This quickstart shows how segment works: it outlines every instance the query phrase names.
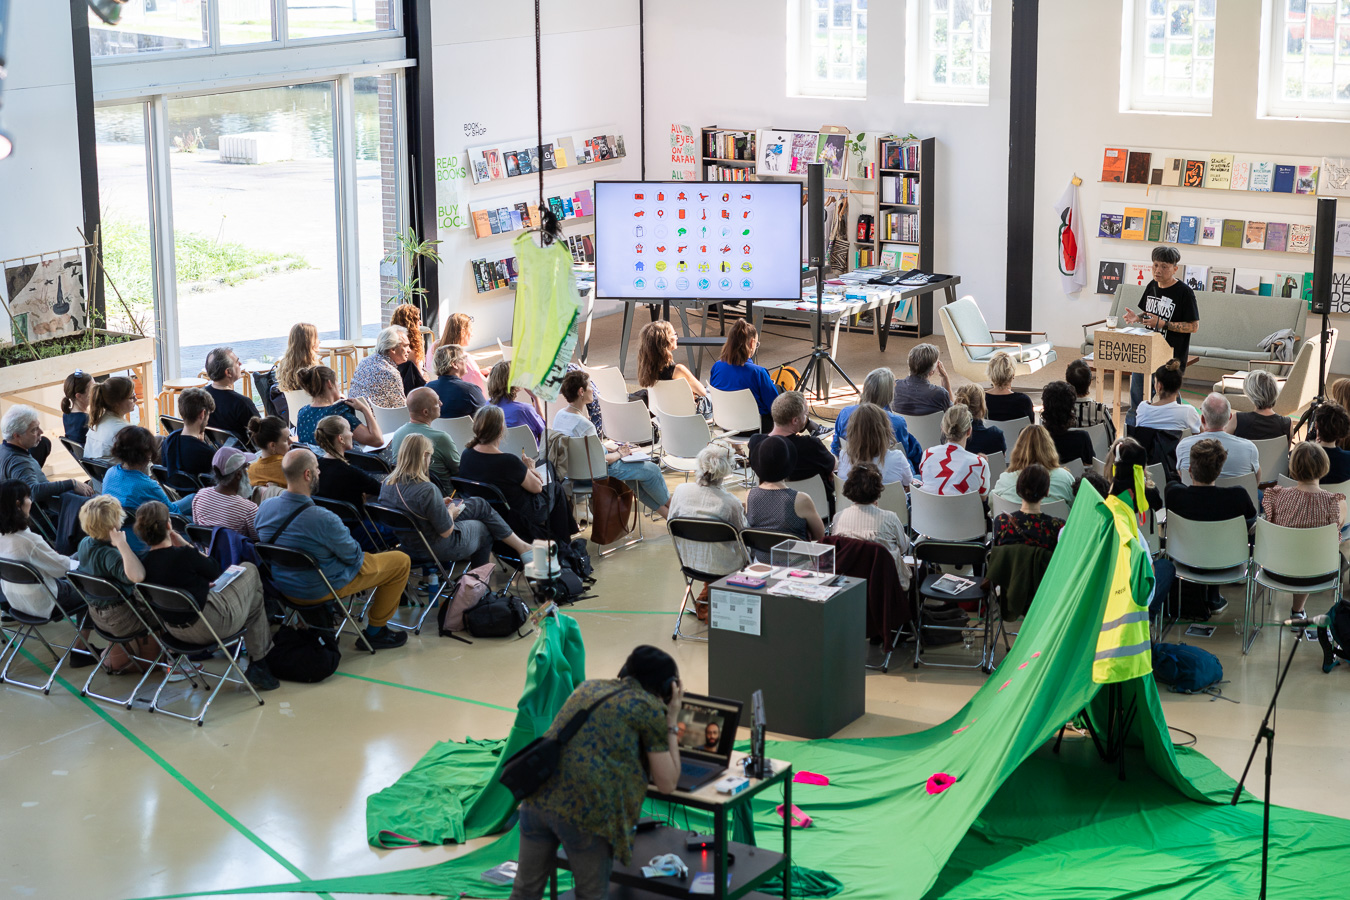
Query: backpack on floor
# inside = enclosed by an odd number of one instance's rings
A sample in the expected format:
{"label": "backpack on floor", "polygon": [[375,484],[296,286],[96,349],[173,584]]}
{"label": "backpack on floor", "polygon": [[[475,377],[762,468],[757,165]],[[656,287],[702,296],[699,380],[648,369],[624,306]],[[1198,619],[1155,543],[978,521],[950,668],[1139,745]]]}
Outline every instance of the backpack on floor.
{"label": "backpack on floor", "polygon": [[559,562],[564,572],[570,571],[583,581],[594,581],[594,570],[587,546],[587,541],[583,538],[576,538],[567,543],[559,542],[558,547]]}
{"label": "backpack on floor", "polygon": [[475,606],[490,590],[488,581],[495,567],[495,563],[489,562],[473,569],[463,572],[450,597],[442,601],[438,613],[438,632],[440,636],[448,636],[465,630],[464,613]]}
{"label": "backpack on floor", "polygon": [[[970,620],[969,614],[954,603],[946,601],[925,601],[921,611],[922,641],[925,646],[935,646],[963,642],[963,631],[946,629],[967,626]],[[943,630],[939,630],[928,626],[940,626]]]}
{"label": "backpack on floor", "polygon": [[332,634],[315,628],[300,629],[287,625],[278,629],[273,638],[273,646],[265,658],[266,665],[278,679],[307,683],[317,683],[327,678],[337,670],[341,656],[337,643]]}
{"label": "backpack on floor", "polygon": [[529,615],[528,609],[521,599],[503,591],[489,591],[483,595],[476,605],[466,610],[463,615],[463,622],[470,634],[476,637],[504,637],[514,633],[520,635],[520,628],[528,621]]}
{"label": "backpack on floor", "polygon": [[1171,692],[1184,693],[1198,693],[1223,680],[1223,670],[1218,658],[1208,651],[1186,644],[1157,643],[1153,647],[1153,666],[1155,679],[1170,686]]}

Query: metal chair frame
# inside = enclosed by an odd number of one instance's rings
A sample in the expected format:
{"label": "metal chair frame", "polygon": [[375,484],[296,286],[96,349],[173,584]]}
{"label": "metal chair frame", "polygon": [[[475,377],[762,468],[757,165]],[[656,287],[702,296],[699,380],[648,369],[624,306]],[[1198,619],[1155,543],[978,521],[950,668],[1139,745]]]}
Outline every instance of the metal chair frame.
{"label": "metal chair frame", "polygon": [[[91,614],[86,617],[89,627],[111,645],[120,643],[128,646],[134,641],[147,636],[155,636],[153,631],[134,604],[125,597],[112,582],[102,578],[78,572],[71,572],[67,577],[88,605],[91,596],[109,597],[115,595],[119,601],[126,603],[141,624],[140,629],[130,635],[117,636],[103,630]],[[141,689],[162,663],[165,655],[163,645],[159,644],[160,649],[154,660],[147,660],[141,657],[132,657],[140,662],[149,663],[147,668],[130,692],[123,699],[94,692],[90,687],[95,677],[102,670],[103,655],[100,659],[100,665],[94,666],[80,691],[81,697],[91,697],[109,703],[131,709]]]}
{"label": "metal chair frame", "polygon": [[[470,497],[478,497],[487,501],[504,518],[511,508],[502,491],[494,485],[456,476],[450,479],[457,493],[461,492]],[[524,570],[524,562],[520,557],[512,552],[508,546],[501,542],[494,542],[492,551],[502,565],[512,572],[505,589],[509,590],[515,589],[519,596],[521,591],[516,585]]]}
{"label": "metal chair frame", "polygon": [[[416,535],[422,546],[427,563],[420,559],[414,560],[414,565],[433,566],[439,575],[440,583],[436,592],[428,598],[426,607],[412,627],[391,620],[389,624],[393,627],[419,634],[428,615],[439,606],[443,596],[457,581],[469,567],[468,560],[452,561],[448,569],[433,551],[428,540],[405,510],[370,502],[366,508],[373,521],[385,525],[400,535],[412,533]],[[449,634],[452,638],[468,643],[473,643],[456,634]],[[455,564],[462,564],[459,574],[455,574]]]}
{"label": "metal chair frame", "polygon": [[[0,671],[0,683],[7,683],[48,694],[58,675],[59,670],[73,652],[80,652],[92,656],[88,650],[76,651],[73,639],[60,655],[41,631],[41,626],[53,623],[50,616],[36,616],[11,607],[9,612],[19,627],[10,626],[0,629],[0,633],[8,632],[10,636],[0,651],[0,659],[4,664]],[[45,683],[39,685],[9,675],[10,668],[29,637],[36,637],[56,661]],[[74,626],[78,635],[86,616],[86,609],[73,615],[60,609],[56,595],[33,567],[28,562],[0,558],[0,580],[14,584],[39,584],[68,621]]]}
{"label": "metal chair frame", "polygon": [[[1247,653],[1256,636],[1264,627],[1254,615],[1258,588],[1264,588],[1264,605],[1269,608],[1271,591],[1312,594],[1330,590],[1339,600],[1344,564],[1339,549],[1339,528],[1334,524],[1306,529],[1297,529],[1276,525],[1260,517],[1256,523],[1255,539],[1242,628],[1243,654]],[[1304,551],[1311,547],[1318,549],[1335,558],[1335,569],[1319,572],[1310,567],[1306,571],[1276,572],[1268,566],[1287,563],[1292,546]],[[1287,578],[1319,578],[1323,580],[1310,584],[1292,584]],[[1277,548],[1272,550],[1266,543],[1277,543]],[[1317,548],[1317,543],[1324,543],[1325,547]]]}
{"label": "metal chair frame", "polygon": [[691,640],[708,641],[708,635],[689,635],[682,632],[682,624],[685,613],[694,597],[692,587],[697,580],[710,584],[724,576],[701,571],[686,564],[680,550],[680,541],[715,544],[734,544],[741,554],[743,566],[749,563],[749,553],[735,528],[728,523],[716,520],[687,517],[678,517],[667,520],[668,528],[686,586],[672,635],[672,640],[683,638]]}
{"label": "metal chair frame", "polygon": [[[370,654],[374,655],[376,651],[367,639],[358,624],[358,617],[353,615],[352,610],[358,600],[362,603],[362,616],[374,593],[373,589],[357,592],[346,598],[340,596],[314,558],[306,551],[258,541],[254,547],[268,573],[275,566],[298,569],[304,568],[293,563],[301,561],[318,573],[328,591],[327,599],[307,603],[294,600],[281,593],[283,603],[290,611],[286,621],[299,616],[302,611],[319,608],[328,603],[334,603],[344,619],[333,632],[334,643],[338,640],[344,627],[348,624],[352,625],[358,645],[364,643]],[[288,565],[283,561],[288,558],[292,565]]]}
{"label": "metal chair frame", "polygon": [[[924,537],[914,544],[914,559],[930,572],[922,577],[920,572],[914,573],[918,582],[914,624],[915,638],[914,669],[922,665],[946,668],[979,668],[986,673],[992,671],[993,643],[993,614],[990,591],[980,590],[978,598],[947,594],[931,590],[931,584],[942,576],[940,565],[971,566],[974,578],[978,583],[987,569],[990,547],[986,540],[966,541],[928,538]],[[921,619],[925,598],[967,603],[970,599],[978,599],[979,605],[976,615],[981,625],[981,646],[977,661],[973,664],[945,663],[934,662],[923,658],[923,628],[929,628],[941,631],[960,631],[967,647],[974,641],[964,640],[965,632],[974,631],[967,614],[967,623],[961,626],[925,625]],[[978,590],[978,585],[967,592]]]}

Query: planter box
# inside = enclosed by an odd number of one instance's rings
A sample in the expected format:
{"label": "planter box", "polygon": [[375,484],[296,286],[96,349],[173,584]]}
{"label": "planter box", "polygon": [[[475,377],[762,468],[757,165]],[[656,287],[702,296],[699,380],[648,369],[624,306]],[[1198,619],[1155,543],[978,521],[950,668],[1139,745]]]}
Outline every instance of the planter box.
{"label": "planter box", "polygon": [[[151,366],[155,357],[155,343],[149,338],[134,335],[132,340],[115,344],[29,362],[0,366],[0,413],[8,404],[25,404],[60,420],[61,412],[45,403],[36,395],[46,389],[61,388],[67,375],[78,369],[95,376],[135,369],[141,385],[140,423],[150,423],[148,400],[152,382]],[[114,332],[99,332],[106,335]]]}

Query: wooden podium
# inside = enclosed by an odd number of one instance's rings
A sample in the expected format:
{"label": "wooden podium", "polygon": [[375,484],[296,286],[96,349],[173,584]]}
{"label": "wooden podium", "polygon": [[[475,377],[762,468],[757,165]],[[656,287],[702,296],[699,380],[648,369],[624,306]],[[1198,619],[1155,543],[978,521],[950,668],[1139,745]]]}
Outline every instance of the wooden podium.
{"label": "wooden podium", "polygon": [[[1116,435],[1124,435],[1121,401],[1122,384],[1127,374],[1141,373],[1148,376],[1173,356],[1173,352],[1163,333],[1133,334],[1117,329],[1102,328],[1094,331],[1094,366],[1097,371],[1096,400],[1101,403],[1104,393],[1104,376],[1107,371],[1113,373],[1113,420]],[[1150,396],[1149,386],[1146,382],[1144,396]]]}

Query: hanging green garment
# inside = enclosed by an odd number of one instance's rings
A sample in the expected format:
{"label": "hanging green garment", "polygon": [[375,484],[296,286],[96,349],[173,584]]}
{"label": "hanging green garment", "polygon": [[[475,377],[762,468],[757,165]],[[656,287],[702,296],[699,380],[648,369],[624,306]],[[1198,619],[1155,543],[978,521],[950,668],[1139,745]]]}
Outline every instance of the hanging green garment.
{"label": "hanging green garment", "polygon": [[572,269],[573,261],[564,244],[556,240],[541,249],[534,241],[532,234],[524,233],[513,242],[519,268],[513,324],[513,352],[510,375],[512,385],[529,389],[546,401],[554,401],[577,343],[576,323],[580,310],[578,291]]}
{"label": "hanging green garment", "polygon": [[1140,539],[1135,511],[1117,496],[1108,496],[1104,502],[1111,513],[1114,532],[1111,539],[1114,553],[1112,574],[1102,622],[1097,639],[1092,674],[1093,680],[1099,684],[1122,682],[1152,673],[1151,646],[1148,617],[1154,579],[1151,563]]}

